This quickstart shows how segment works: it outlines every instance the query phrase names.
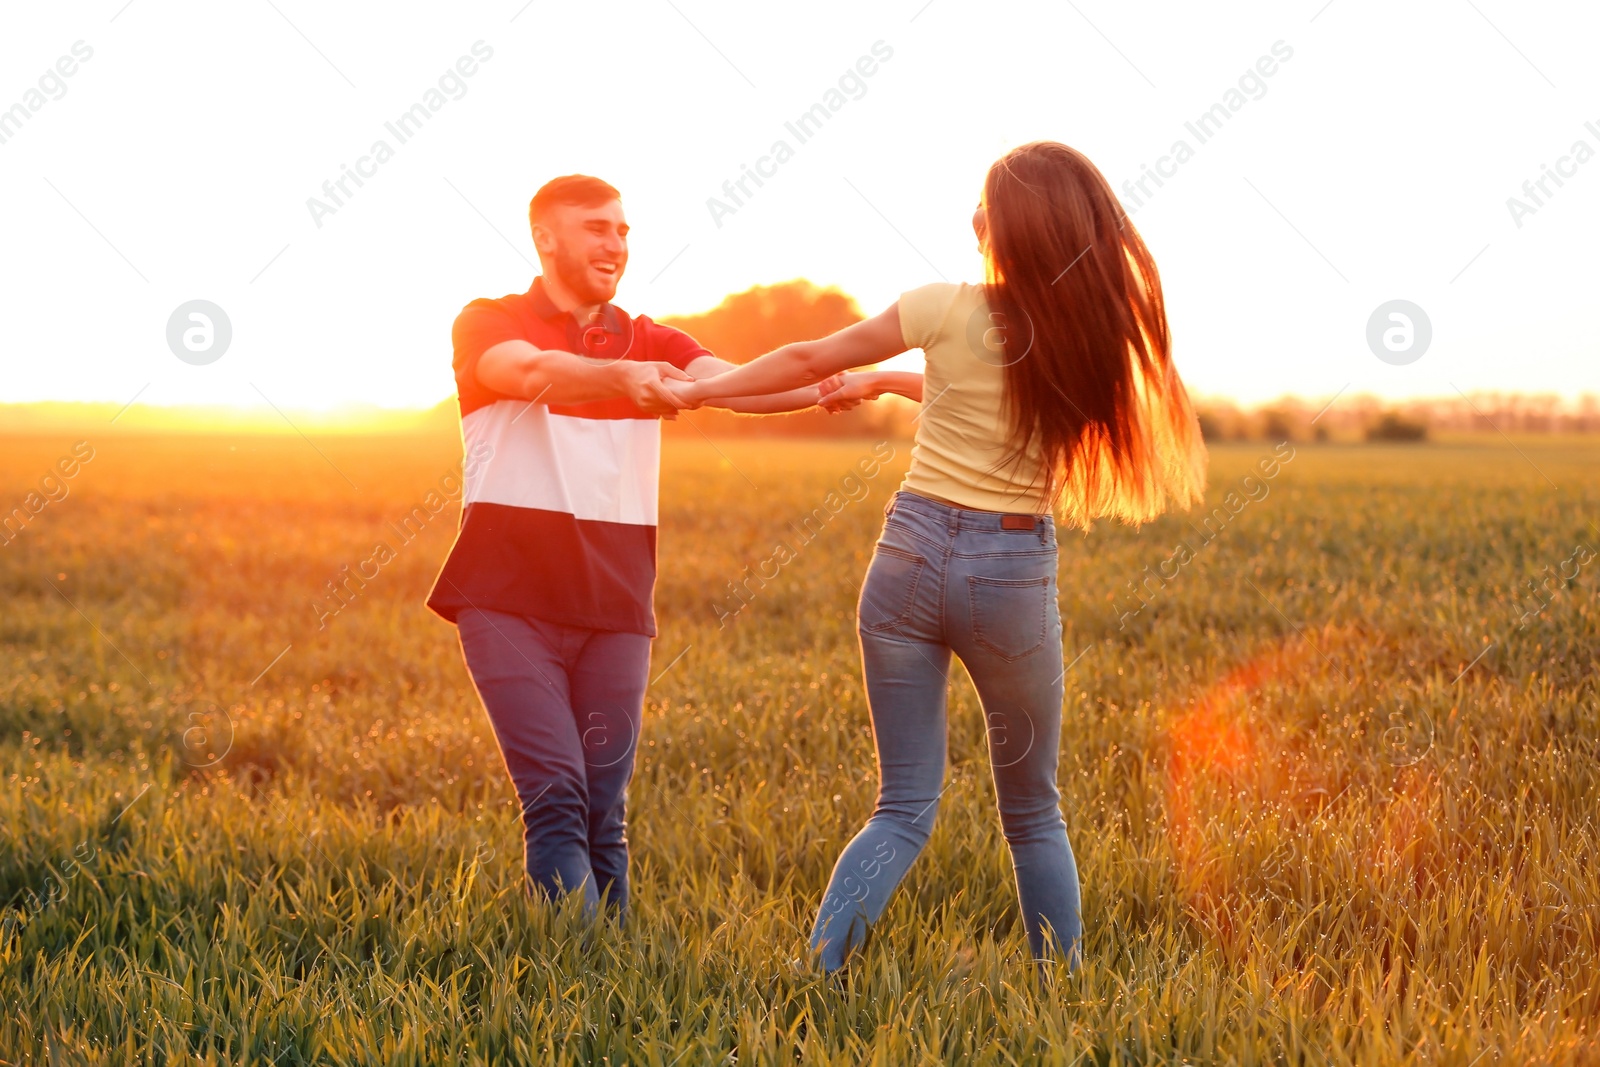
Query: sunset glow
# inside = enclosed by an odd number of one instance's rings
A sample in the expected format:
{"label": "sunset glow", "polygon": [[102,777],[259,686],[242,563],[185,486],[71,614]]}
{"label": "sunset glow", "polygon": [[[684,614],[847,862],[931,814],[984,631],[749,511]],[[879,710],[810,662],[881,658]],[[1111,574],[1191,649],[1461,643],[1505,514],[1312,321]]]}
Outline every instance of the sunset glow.
{"label": "sunset glow", "polygon": [[[906,290],[931,281],[983,278],[969,219],[987,166],[1010,146],[1044,137],[1078,146],[1099,164],[1152,247],[1166,287],[1178,365],[1195,394],[1256,402],[1291,393],[1319,403],[1343,390],[1393,398],[1498,389],[1575,395],[1600,389],[1600,360],[1580,309],[1600,278],[1570,237],[1600,225],[1592,168],[1578,168],[1557,188],[1539,168],[1568,158],[1595,116],[1563,103],[1505,40],[1510,37],[1558,84],[1578,84],[1590,67],[1577,42],[1595,37],[1594,11],[1569,11],[1559,32],[1533,10],[1494,30],[1469,6],[1444,16],[1396,9],[1381,35],[1339,4],[1311,17],[1259,1],[1221,13],[1173,4],[1150,10],[1029,7],[1026,30],[939,1],[894,10],[835,3],[805,16],[749,6],[645,4],[618,10],[599,79],[587,52],[548,46],[589,37],[588,6],[445,7],[377,20],[358,10],[193,9],[179,19],[139,5],[93,17],[70,8],[28,7],[0,45],[15,104],[50,70],[37,110],[7,126],[0,189],[13,205],[0,280],[15,311],[0,329],[0,402],[50,399],[282,408],[313,412],[348,403],[423,409],[450,397],[449,322],[469,298],[525,290],[536,269],[525,217],[532,190],[557,173],[594,172],[623,190],[633,255],[617,301],[635,314],[693,314],[751,286],[800,277],[841,288],[873,315]],[[1433,320],[1433,351],[1410,367],[1385,366],[1363,342],[1368,315],[1395,296],[1417,302]],[[231,317],[232,345],[214,364],[187,367],[169,352],[162,332],[174,308],[202,297]],[[1405,152],[1376,137],[1387,123],[1406,136]],[[564,103],[581,83],[583,107]]]}

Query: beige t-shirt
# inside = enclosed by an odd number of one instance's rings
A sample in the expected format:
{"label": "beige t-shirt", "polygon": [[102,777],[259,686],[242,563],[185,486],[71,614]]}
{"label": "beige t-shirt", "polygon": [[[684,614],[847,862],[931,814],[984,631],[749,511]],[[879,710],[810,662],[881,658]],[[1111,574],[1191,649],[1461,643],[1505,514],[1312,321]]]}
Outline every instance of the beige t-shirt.
{"label": "beige t-shirt", "polygon": [[1036,445],[1022,462],[1014,462],[1008,419],[1003,411],[1004,368],[1008,359],[1023,358],[1030,339],[1027,327],[1011,331],[987,305],[982,285],[934,283],[902,294],[897,305],[905,345],[922,349],[926,358],[923,399],[910,468],[900,488],[978,510],[1042,514],[1050,511],[1040,453]]}

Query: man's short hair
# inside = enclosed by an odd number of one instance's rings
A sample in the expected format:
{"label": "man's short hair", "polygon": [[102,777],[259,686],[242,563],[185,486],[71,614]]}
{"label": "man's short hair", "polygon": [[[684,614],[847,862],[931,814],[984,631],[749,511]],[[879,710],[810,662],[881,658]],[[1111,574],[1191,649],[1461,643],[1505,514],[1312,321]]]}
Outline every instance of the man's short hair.
{"label": "man's short hair", "polygon": [[538,190],[530,203],[529,212],[530,226],[538,224],[556,206],[592,207],[614,200],[620,200],[620,192],[608,183],[592,176],[576,174],[554,178]]}

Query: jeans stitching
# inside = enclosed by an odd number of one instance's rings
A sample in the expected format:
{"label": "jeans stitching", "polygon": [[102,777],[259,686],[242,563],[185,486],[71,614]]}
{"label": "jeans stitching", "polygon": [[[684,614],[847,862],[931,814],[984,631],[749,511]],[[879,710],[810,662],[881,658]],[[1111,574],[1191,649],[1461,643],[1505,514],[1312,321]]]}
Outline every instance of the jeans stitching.
{"label": "jeans stitching", "polygon": [[[914,612],[917,591],[926,561],[908,550],[880,543],[875,547],[876,551],[912,564],[908,592],[898,615],[886,621],[868,624],[859,608],[857,615],[862,632],[876,633],[899,628],[909,622]],[[862,597],[862,606],[867,603],[864,583]]]}
{"label": "jeans stitching", "polygon": [[[914,538],[926,545],[931,552],[937,553],[943,552],[946,547],[903,521],[897,521],[892,518],[885,523],[885,534],[891,526],[898,532]],[[909,552],[906,548],[898,551]],[[884,544],[881,536],[879,544]]]}
{"label": "jeans stitching", "polygon": [[[1044,646],[1048,628],[1049,576],[1033,579],[1002,579],[968,575],[969,604],[974,637],[981,646],[1008,662],[1014,662],[1034,653]],[[1039,600],[1039,637],[1037,642],[1026,650],[1013,654],[1001,649],[989,640],[982,624],[977,593],[978,588],[985,585],[992,587],[1022,589],[1034,586],[1040,587],[1041,593]]]}

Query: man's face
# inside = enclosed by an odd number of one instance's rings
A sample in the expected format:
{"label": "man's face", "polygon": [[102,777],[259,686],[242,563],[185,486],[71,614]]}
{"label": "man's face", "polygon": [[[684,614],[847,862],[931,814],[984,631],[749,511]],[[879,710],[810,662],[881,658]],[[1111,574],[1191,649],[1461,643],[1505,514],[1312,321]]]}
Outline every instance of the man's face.
{"label": "man's face", "polygon": [[556,205],[535,229],[535,244],[542,257],[548,260],[558,278],[576,297],[586,303],[604,303],[613,299],[628,258],[627,235],[629,230],[619,199],[591,206]]}

